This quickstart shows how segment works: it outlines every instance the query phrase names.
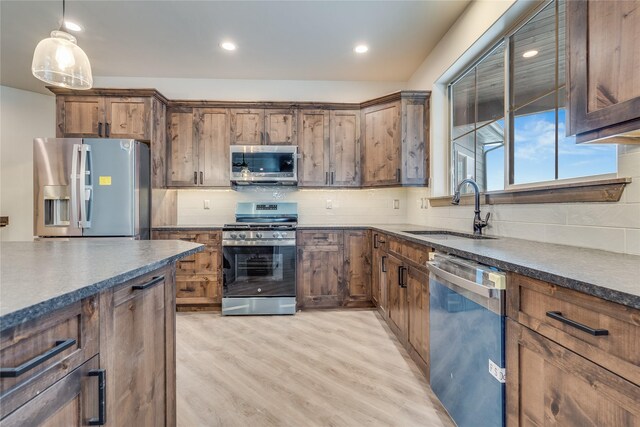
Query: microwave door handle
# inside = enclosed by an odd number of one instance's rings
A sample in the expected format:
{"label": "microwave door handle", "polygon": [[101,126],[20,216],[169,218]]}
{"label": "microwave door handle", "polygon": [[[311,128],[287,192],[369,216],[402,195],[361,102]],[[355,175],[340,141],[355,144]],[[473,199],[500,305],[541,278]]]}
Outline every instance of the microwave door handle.
{"label": "microwave door handle", "polygon": [[69,184],[71,188],[70,190],[71,216],[70,221],[71,227],[75,228],[79,228],[78,203],[78,171],[79,153],[81,149],[81,144],[73,144],[72,153],[71,168],[71,172]]}

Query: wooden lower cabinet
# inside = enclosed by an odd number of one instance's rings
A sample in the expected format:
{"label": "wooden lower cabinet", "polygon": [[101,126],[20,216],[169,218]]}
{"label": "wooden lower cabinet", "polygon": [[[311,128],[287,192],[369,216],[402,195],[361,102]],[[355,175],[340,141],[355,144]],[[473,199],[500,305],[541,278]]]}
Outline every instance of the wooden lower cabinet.
{"label": "wooden lower cabinet", "polygon": [[63,427],[73,427],[88,426],[90,419],[99,420],[100,404],[98,397],[99,377],[91,375],[91,371],[96,372],[99,367],[99,356],[95,356],[55,383],[22,406],[0,421],[0,426],[5,427],[20,426]]}
{"label": "wooden lower cabinet", "polygon": [[343,252],[343,245],[324,245],[302,246],[297,249],[297,299],[299,308],[328,308],[341,306],[343,292],[342,288]]}
{"label": "wooden lower cabinet", "polygon": [[408,341],[410,346],[410,350],[416,353],[427,366],[429,362],[429,281],[428,272],[409,266],[407,276],[408,310],[409,315],[408,336]]}
{"label": "wooden lower cabinet", "polygon": [[602,427],[613,426],[640,426],[640,387],[545,337],[508,318],[506,335],[507,377],[507,423],[508,427],[525,426],[597,426]]}
{"label": "wooden lower cabinet", "polygon": [[386,236],[374,231],[372,234],[372,270],[371,281],[372,303],[380,310],[383,315],[386,315],[387,307],[386,267],[387,256],[386,249]]}
{"label": "wooden lower cabinet", "polygon": [[392,328],[402,343],[406,343],[408,339],[409,314],[408,311],[409,307],[408,303],[406,279],[407,276],[406,271],[407,269],[401,260],[390,254],[386,262],[387,271],[386,275],[387,279],[388,299],[388,320]]}
{"label": "wooden lower cabinet", "polygon": [[153,240],[183,240],[206,245],[204,251],[184,258],[177,262],[176,273],[176,303],[178,311],[189,311],[218,309],[221,305],[222,291],[222,262],[221,231],[185,230],[178,231],[152,231]]}
{"label": "wooden lower cabinet", "polygon": [[344,287],[343,306],[350,306],[371,307],[371,270],[372,266],[371,257],[371,234],[370,230],[346,230],[344,233],[344,279],[345,283]]}
{"label": "wooden lower cabinet", "polygon": [[101,366],[107,372],[107,418],[110,426],[171,426],[176,424],[175,403],[175,294],[173,290],[173,269],[167,268],[101,293],[100,358]]}

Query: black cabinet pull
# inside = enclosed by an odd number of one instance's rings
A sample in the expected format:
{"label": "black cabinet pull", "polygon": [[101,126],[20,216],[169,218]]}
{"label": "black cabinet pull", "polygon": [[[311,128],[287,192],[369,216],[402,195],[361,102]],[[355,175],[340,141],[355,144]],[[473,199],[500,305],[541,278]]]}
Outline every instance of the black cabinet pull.
{"label": "black cabinet pull", "polygon": [[101,137],[102,137],[102,127],[103,123],[102,122],[98,122],[98,136]]}
{"label": "black cabinet pull", "polygon": [[88,372],[89,376],[98,376],[98,418],[91,418],[87,421],[89,425],[104,425],[106,422],[106,374],[104,369],[95,369]]}
{"label": "black cabinet pull", "polygon": [[18,367],[12,368],[0,368],[0,378],[16,378],[33,369],[65,350],[76,344],[76,340],[71,338],[69,339],[56,341],[56,345],[49,350],[27,361]]}
{"label": "black cabinet pull", "polygon": [[399,182],[401,181],[401,169],[398,168],[396,171],[396,181]]}
{"label": "black cabinet pull", "polygon": [[333,170],[330,174],[331,178],[330,182],[332,186],[335,182],[335,173]]}
{"label": "black cabinet pull", "polygon": [[132,290],[144,290],[149,288],[165,280],[164,276],[158,276],[153,278],[147,282],[139,285],[134,285],[132,286]]}
{"label": "black cabinet pull", "polygon": [[404,267],[402,267],[402,283],[401,287],[403,288],[407,288],[407,280],[405,280],[408,272],[408,268]]}
{"label": "black cabinet pull", "polygon": [[408,270],[404,267],[399,265],[398,270],[398,277],[399,287],[402,288],[406,288],[407,286],[405,282],[404,281],[404,271]]}
{"label": "black cabinet pull", "polygon": [[325,172],[325,185],[328,185],[329,183],[329,172]]}
{"label": "black cabinet pull", "polygon": [[386,265],[386,260],[387,256],[382,256],[381,261],[381,268],[382,272],[387,272]]}
{"label": "black cabinet pull", "polygon": [[201,170],[200,175],[200,183],[202,186],[203,182],[203,173]]}
{"label": "black cabinet pull", "polygon": [[570,326],[582,331],[590,334],[594,336],[604,336],[609,334],[608,330],[604,329],[594,329],[585,325],[575,321],[567,318],[563,316],[561,312],[555,311],[549,311],[545,314],[551,318],[559,321]]}
{"label": "black cabinet pull", "polygon": [[378,249],[378,240],[379,236],[376,232],[374,235],[373,242],[374,249]]}
{"label": "black cabinet pull", "polygon": [[194,171],[194,183],[196,186],[198,182],[197,179],[197,171]]}
{"label": "black cabinet pull", "polygon": [[105,135],[107,138],[110,137],[110,123],[106,122],[108,123],[105,123]]}

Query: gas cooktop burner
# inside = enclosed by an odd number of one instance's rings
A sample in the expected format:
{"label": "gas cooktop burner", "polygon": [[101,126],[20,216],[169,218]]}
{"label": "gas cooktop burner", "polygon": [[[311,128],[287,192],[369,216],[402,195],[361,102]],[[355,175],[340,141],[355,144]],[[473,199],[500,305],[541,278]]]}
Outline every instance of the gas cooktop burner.
{"label": "gas cooktop burner", "polygon": [[284,230],[291,230],[297,228],[297,222],[279,223],[251,223],[245,222],[243,223],[238,223],[226,224],[223,226],[223,230]]}

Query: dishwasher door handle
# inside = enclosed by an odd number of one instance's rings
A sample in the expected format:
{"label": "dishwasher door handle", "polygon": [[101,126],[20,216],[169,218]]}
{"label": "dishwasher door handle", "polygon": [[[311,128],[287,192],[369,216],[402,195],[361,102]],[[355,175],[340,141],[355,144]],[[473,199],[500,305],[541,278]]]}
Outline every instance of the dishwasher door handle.
{"label": "dishwasher door handle", "polygon": [[428,269],[436,276],[444,279],[451,283],[460,287],[466,290],[487,298],[497,299],[500,298],[502,290],[488,287],[484,285],[475,282],[456,275],[440,268],[433,262],[426,262]]}

